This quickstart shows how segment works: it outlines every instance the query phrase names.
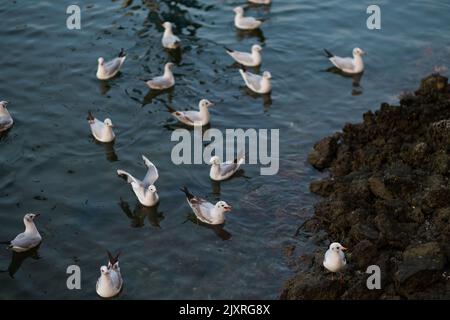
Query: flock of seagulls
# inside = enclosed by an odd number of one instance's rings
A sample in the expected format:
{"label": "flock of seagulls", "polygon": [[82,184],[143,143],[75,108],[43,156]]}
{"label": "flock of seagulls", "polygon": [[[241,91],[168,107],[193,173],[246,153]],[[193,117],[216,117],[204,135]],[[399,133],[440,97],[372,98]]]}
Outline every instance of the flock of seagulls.
{"label": "flock of seagulls", "polygon": [[[256,67],[262,65],[261,45],[256,44],[251,47],[251,52],[241,52],[226,48],[226,52],[241,66],[240,73],[247,87],[254,92],[261,94],[269,94],[272,89],[271,81],[272,77],[270,71],[264,71],[261,75],[248,72],[245,67]],[[130,185],[139,202],[144,206],[149,207],[155,206],[159,202],[159,198],[155,184],[159,177],[158,169],[147,157],[141,156],[148,170],[143,179],[139,180],[126,171],[121,169],[117,170],[117,174],[125,179]],[[219,225],[225,223],[225,214],[233,208],[223,200],[214,204],[198,196],[193,195],[186,186],[180,190],[186,195],[186,199],[198,220],[209,225]],[[100,276],[97,282],[96,289],[97,294],[104,298],[111,298],[118,295],[122,291],[123,281],[118,260],[120,253],[114,256],[108,250],[108,265],[100,267]],[[38,246],[41,242],[42,238],[34,222],[40,214],[28,213],[23,218],[25,231],[16,236],[13,240],[1,243],[6,244],[8,248],[16,252],[25,252]],[[180,122],[188,126],[206,126],[210,121],[209,108],[214,104],[206,99],[201,99],[197,111],[178,111],[168,106],[169,112]],[[215,181],[223,181],[232,177],[245,161],[245,155],[239,154],[234,161],[224,162],[217,156],[213,156],[210,160],[210,178]],[[345,58],[339,57],[325,50],[327,56],[333,65],[346,74],[356,74],[364,72],[364,65],[362,57],[365,53],[356,47],[353,51],[353,58]],[[90,111],[87,120],[93,137],[99,142],[108,143],[116,140],[111,119],[107,118],[103,121],[97,120]],[[103,57],[98,58],[98,64],[96,76],[99,80],[107,80],[115,77],[122,68],[126,59],[126,52],[122,49],[118,55],[106,63]],[[338,243],[332,243],[324,256],[323,266],[332,273],[340,272],[346,266],[345,252],[346,248]],[[175,86],[175,79],[172,71],[174,64],[168,61],[164,68],[164,74],[144,82],[153,90],[164,90]],[[242,30],[253,30],[259,28],[264,21],[252,17],[244,16],[244,9],[240,6],[233,9],[235,14],[234,21],[235,27]],[[171,22],[163,22],[164,32],[161,42],[163,47],[169,50],[180,49],[181,41],[173,32]],[[8,102],[0,101],[0,132],[5,131],[12,127],[14,121],[7,109]],[[270,4],[272,0],[247,0],[257,4]]]}

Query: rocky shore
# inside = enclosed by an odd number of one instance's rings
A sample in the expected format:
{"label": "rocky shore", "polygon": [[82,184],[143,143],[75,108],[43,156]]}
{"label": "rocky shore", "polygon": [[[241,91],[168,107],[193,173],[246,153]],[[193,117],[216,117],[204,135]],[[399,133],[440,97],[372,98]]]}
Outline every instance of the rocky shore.
{"label": "rocky shore", "polygon": [[[315,206],[313,218],[304,223],[300,230],[300,234],[312,236],[324,231],[327,237],[317,237],[316,243],[320,249],[309,257],[301,259],[310,262],[306,269],[297,272],[296,276],[285,283],[280,299],[450,299],[450,181],[450,87],[445,76],[432,75],[422,80],[420,87],[415,93],[406,94],[401,98],[399,107],[383,103],[378,111],[364,113],[362,123],[345,125],[343,130],[316,143],[308,159],[309,163],[320,171],[327,170],[329,174],[328,178],[310,183],[310,191],[325,198]],[[337,241],[348,247],[346,268],[342,282],[325,271],[322,265],[323,257],[330,240]],[[366,272],[368,265],[378,265],[381,270],[381,289],[369,290],[365,284],[369,276]]]}

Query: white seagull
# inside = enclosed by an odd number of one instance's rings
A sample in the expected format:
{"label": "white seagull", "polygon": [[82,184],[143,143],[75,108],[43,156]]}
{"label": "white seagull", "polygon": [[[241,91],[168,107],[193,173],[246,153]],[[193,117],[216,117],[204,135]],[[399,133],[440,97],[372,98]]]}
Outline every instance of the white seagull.
{"label": "white seagull", "polygon": [[339,69],[345,73],[350,74],[358,74],[364,72],[364,63],[362,57],[365,53],[364,51],[359,48],[355,48],[353,51],[353,58],[348,57],[346,58],[336,56],[329,51],[324,48],[326,55],[333,64],[335,66]]}
{"label": "white seagull", "polygon": [[142,154],[142,158],[145,164],[148,169],[146,174],[142,181],[137,179],[127,172],[123,170],[117,170],[117,174],[120,176],[127,176],[127,182],[131,184],[132,188],[140,203],[145,206],[150,207],[155,205],[159,202],[159,197],[157,193],[157,190],[154,184],[159,177],[158,171],[155,165]]}
{"label": "white seagull", "polygon": [[215,181],[220,181],[225,180],[229,178],[236,173],[242,164],[244,163],[245,159],[243,155],[239,155],[234,161],[229,161],[222,163],[218,156],[213,156],[210,160],[211,167],[210,172],[210,178]]}
{"label": "white seagull", "polygon": [[115,135],[113,131],[113,126],[112,121],[108,118],[107,118],[102,122],[95,118],[89,110],[88,114],[87,119],[90,126],[91,132],[95,139],[101,142],[106,143],[114,141],[115,137]]}
{"label": "white seagull", "polygon": [[241,75],[244,80],[247,87],[256,93],[265,94],[269,93],[272,89],[271,81],[272,77],[270,72],[268,71],[264,71],[262,76],[240,69],[239,71]]}
{"label": "white seagull", "polygon": [[345,255],[343,251],[348,250],[339,243],[335,242],[330,244],[329,248],[326,252],[324,256],[323,266],[328,270],[333,273],[339,272],[340,271],[344,268],[346,264],[346,260]]}
{"label": "white seagull", "polygon": [[7,244],[8,248],[16,252],[24,252],[36,247],[42,242],[42,238],[36,227],[33,220],[41,214],[37,214],[29,213],[24,216],[23,220],[25,227],[25,231],[16,236],[12,241],[6,242],[2,242],[2,244]]}
{"label": "white seagull", "polygon": [[235,13],[234,23],[236,28],[243,30],[253,30],[258,28],[261,26],[262,22],[261,20],[258,20],[253,17],[244,17],[244,9],[239,6],[233,9]]}
{"label": "white seagull", "polygon": [[191,111],[177,111],[169,106],[167,107],[170,113],[181,122],[187,125],[192,126],[204,126],[210,122],[210,114],[208,108],[214,104],[206,99],[202,99],[199,103],[199,111],[189,110]]}
{"label": "white seagull", "polygon": [[255,67],[260,65],[262,60],[261,53],[262,49],[260,45],[256,44],[254,45],[253,45],[251,49],[251,53],[245,52],[236,51],[231,49],[226,48],[227,53],[237,62],[242,65],[249,67]]}
{"label": "white seagull", "polygon": [[99,296],[103,298],[112,298],[116,296],[121,292],[123,285],[123,281],[120,270],[118,258],[120,253],[115,256],[114,258],[108,250],[108,256],[109,260],[108,262],[108,266],[103,266],[100,268],[101,274],[97,282],[96,287],[96,291]]}
{"label": "white seagull", "polygon": [[172,71],[174,64],[170,62],[165,64],[164,73],[162,76],[159,76],[145,82],[152,89],[158,90],[162,90],[170,88],[175,85],[175,80]]}
{"label": "white seagull", "polygon": [[271,4],[271,1],[273,0],[248,0],[249,2],[257,4]]}
{"label": "white seagull", "polygon": [[103,80],[107,80],[114,77],[120,70],[126,58],[126,54],[122,48],[118,56],[110,61],[106,62],[105,62],[103,57],[98,58],[98,66],[97,73],[96,75],[98,79]]}
{"label": "white seagull", "polygon": [[0,132],[6,131],[7,130],[12,126],[14,122],[12,117],[7,109],[8,102],[6,101],[0,101]]}
{"label": "white seagull", "polygon": [[165,22],[161,25],[163,26],[165,30],[162,39],[162,44],[164,48],[169,49],[176,49],[180,47],[180,42],[181,42],[179,38],[173,34],[172,29],[172,24],[169,22]]}
{"label": "white seagull", "polygon": [[197,218],[202,222],[207,224],[216,225],[223,224],[225,220],[225,212],[231,211],[232,207],[224,201],[218,201],[215,205],[211,203],[204,199],[197,197],[190,193],[186,186],[181,189],[186,195],[188,204],[192,209]]}

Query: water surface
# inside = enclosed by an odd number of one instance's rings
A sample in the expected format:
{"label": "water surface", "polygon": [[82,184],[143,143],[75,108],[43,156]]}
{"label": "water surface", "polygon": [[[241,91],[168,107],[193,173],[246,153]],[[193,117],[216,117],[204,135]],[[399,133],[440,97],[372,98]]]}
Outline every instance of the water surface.
{"label": "water surface", "polygon": [[[121,267],[126,284],[121,298],[168,299],[225,299],[278,298],[283,282],[293,273],[283,252],[287,245],[300,243],[293,235],[317,199],[308,192],[308,184],[320,175],[306,164],[307,155],[317,140],[341,128],[344,123],[359,121],[363,112],[377,108],[382,101],[396,102],[401,92],[415,89],[420,78],[438,67],[444,70],[450,58],[449,26],[450,6],[446,1],[378,1],[382,9],[382,29],[374,32],[366,28],[366,9],[373,1],[301,0],[277,0],[269,7],[249,6],[248,13],[267,19],[260,33],[241,33],[234,30],[232,8],[244,1],[133,1],[125,8],[120,0],[79,1],[82,11],[82,30],[66,29],[66,8],[73,0],[47,1],[3,0],[0,4],[0,39],[2,44],[0,98],[10,101],[9,109],[16,121],[14,127],[0,139],[0,235],[3,241],[22,231],[22,216],[31,211],[43,214],[37,223],[45,240],[37,252],[15,260],[10,272],[0,273],[0,298],[66,298],[96,298],[95,285],[100,266],[106,262],[105,250],[122,251]],[[216,186],[209,181],[207,165],[175,166],[170,160],[170,135],[176,124],[165,110],[168,104],[184,109],[194,107],[203,96],[215,102],[211,127],[223,130],[230,128],[280,128],[281,171],[275,176],[259,176],[259,166],[244,166],[246,175],[221,183],[219,196]],[[250,94],[244,87],[236,67],[224,51],[223,46],[247,51],[254,42],[263,45],[263,69],[273,74],[273,92],[270,99]],[[215,201],[220,197],[234,206],[223,231],[197,225],[188,220],[189,209],[179,188],[186,184],[196,193]],[[161,200],[157,210],[140,209],[130,187],[115,175],[120,167],[140,176],[145,171],[140,154],[146,154],[159,168],[160,178],[157,183]],[[348,55],[356,45],[367,51],[366,70],[359,87],[353,87],[351,79],[324,71],[330,66],[321,50],[326,48],[341,55]],[[89,109],[100,118],[112,117],[118,138],[113,149],[94,143],[84,117]],[[129,54],[123,72],[113,80],[103,83],[95,78],[97,57],[113,57],[123,46]],[[167,60],[175,61],[176,88],[160,95],[153,95],[140,79],[158,75]],[[163,20],[172,20],[183,43],[182,56],[170,56],[159,46]],[[66,267],[73,263],[82,268],[82,290],[66,290]],[[7,270],[11,259],[9,251],[0,250],[0,270]],[[312,250],[306,241],[300,250]]]}

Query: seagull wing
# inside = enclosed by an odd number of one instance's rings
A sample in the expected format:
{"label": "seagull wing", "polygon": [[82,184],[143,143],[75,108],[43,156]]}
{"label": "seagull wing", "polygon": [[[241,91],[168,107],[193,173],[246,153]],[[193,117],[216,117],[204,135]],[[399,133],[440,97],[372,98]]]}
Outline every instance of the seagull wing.
{"label": "seagull wing", "polygon": [[352,58],[344,58],[336,56],[334,56],[329,59],[336,67],[344,71],[348,70],[349,71],[353,70],[354,68],[354,62]]}
{"label": "seagull wing", "polygon": [[244,52],[235,51],[231,52],[227,51],[230,56],[236,61],[241,64],[247,65],[253,63],[253,59],[251,54]]}
{"label": "seagull wing", "polygon": [[105,125],[103,122],[95,118],[94,120],[89,120],[89,122],[93,136],[97,138],[101,138],[103,134],[103,132]]}
{"label": "seagull wing", "polygon": [[143,161],[144,159],[145,164],[148,169],[146,174],[142,182],[145,186],[153,185],[159,177],[158,171],[155,165],[143,155],[142,154]]}
{"label": "seagull wing", "polygon": [[24,233],[20,233],[22,234],[17,235],[15,239],[11,241],[11,246],[16,247],[24,248],[25,249],[35,247],[41,240],[41,238],[37,235],[30,236],[30,235]]}
{"label": "seagull wing", "polygon": [[10,127],[13,123],[13,119],[9,116],[0,116],[0,131],[3,131]]}
{"label": "seagull wing", "polygon": [[160,77],[156,77],[151,80],[147,81],[147,85],[148,84],[150,88],[155,89],[164,89],[168,88],[172,86],[172,82],[168,79],[167,79],[162,76],[158,76]]}
{"label": "seagull wing", "polygon": [[214,205],[206,200],[198,197],[195,197],[188,201],[195,214],[199,220],[205,223],[211,224],[212,222],[210,215],[211,210],[214,208]]}
{"label": "seagull wing", "polygon": [[120,68],[124,59],[123,57],[117,57],[112,60],[106,63],[105,62],[104,69],[107,74],[113,74],[117,72]]}
{"label": "seagull wing", "polygon": [[127,178],[127,182],[130,183],[134,182],[134,183],[138,184],[142,184],[142,182],[134,177],[129,173],[123,170],[120,169],[116,171],[119,176],[126,176]]}
{"label": "seagull wing", "polygon": [[257,91],[261,88],[261,83],[262,77],[260,76],[247,71],[240,70],[242,76],[248,87]]}

